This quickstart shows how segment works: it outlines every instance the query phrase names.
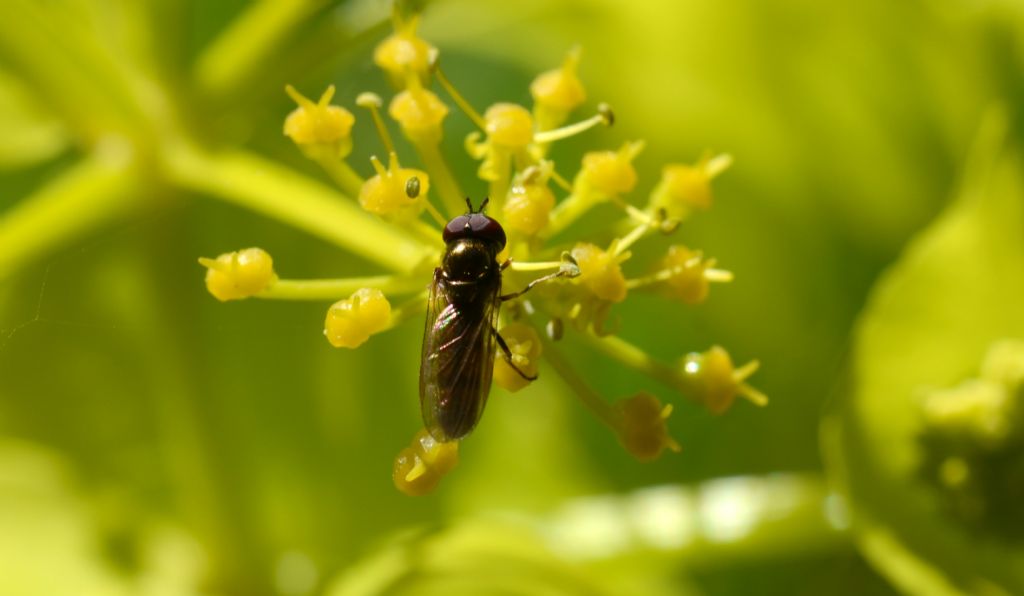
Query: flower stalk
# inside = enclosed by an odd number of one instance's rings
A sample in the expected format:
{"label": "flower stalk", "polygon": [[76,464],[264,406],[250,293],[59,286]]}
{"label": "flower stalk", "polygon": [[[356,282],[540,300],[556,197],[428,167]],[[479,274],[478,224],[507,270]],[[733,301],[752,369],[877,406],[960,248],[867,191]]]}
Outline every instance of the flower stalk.
{"label": "flower stalk", "polygon": [[408,273],[419,270],[427,263],[437,258],[436,249],[404,234],[401,229],[371,216],[357,207],[355,201],[332,189],[273,162],[242,151],[210,153],[189,145],[181,145],[168,153],[165,165],[169,179],[179,187],[223,200],[282,221],[324,239],[397,273]]}

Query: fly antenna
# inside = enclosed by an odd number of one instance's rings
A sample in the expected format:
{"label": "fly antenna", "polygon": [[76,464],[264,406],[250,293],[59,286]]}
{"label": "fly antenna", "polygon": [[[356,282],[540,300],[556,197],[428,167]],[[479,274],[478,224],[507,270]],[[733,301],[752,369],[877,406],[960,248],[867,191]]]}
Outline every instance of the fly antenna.
{"label": "fly antenna", "polygon": [[489,202],[489,197],[485,197],[480,205],[479,210],[478,208],[477,213],[482,213]]}
{"label": "fly antenna", "polygon": [[468,213],[472,214],[474,211],[471,201],[470,197],[466,196],[465,199],[466,204],[468,209]]}

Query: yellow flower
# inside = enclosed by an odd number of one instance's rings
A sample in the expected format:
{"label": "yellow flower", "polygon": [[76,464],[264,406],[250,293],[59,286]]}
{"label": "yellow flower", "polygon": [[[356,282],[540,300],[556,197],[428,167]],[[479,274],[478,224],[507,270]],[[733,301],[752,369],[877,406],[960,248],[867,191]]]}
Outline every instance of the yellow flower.
{"label": "yellow flower", "polygon": [[419,21],[418,15],[407,20],[402,20],[396,12],[394,21],[395,27],[393,34],[383,40],[375,49],[373,57],[375,64],[387,73],[394,86],[401,89],[412,75],[425,82],[429,73],[431,53],[437,49],[418,36],[416,32]]}
{"label": "yellow flower", "polygon": [[743,396],[758,405],[765,405],[768,397],[744,382],[759,368],[759,362],[753,361],[736,370],[727,351],[716,345],[705,352],[688,354],[683,360],[682,365],[683,374],[692,395],[706,406],[711,413],[720,414],[729,409],[737,396]]}
{"label": "yellow flower", "polygon": [[508,103],[498,103],[488,108],[484,115],[488,140],[497,146],[511,150],[522,150],[533,140],[533,120],[528,110],[516,104]]}
{"label": "yellow flower", "polygon": [[216,259],[200,258],[199,263],[208,268],[205,279],[207,290],[216,298],[221,301],[244,299],[260,293],[274,282],[276,277],[271,256],[265,251],[259,248],[249,248],[242,250],[221,254]]}
{"label": "yellow flower", "polygon": [[357,291],[347,299],[336,302],[328,310],[325,322],[324,333],[329,342],[335,347],[355,348],[366,342],[370,336],[387,328],[391,321],[391,305],[380,290],[371,288],[364,288]]}
{"label": "yellow flower", "polygon": [[547,175],[543,174],[543,166],[533,166],[524,171],[523,175],[518,177],[511,187],[503,208],[502,223],[506,228],[517,231],[530,236],[537,234],[548,224],[550,214],[556,202],[554,194],[547,185]]}
{"label": "yellow flower", "polygon": [[603,300],[611,302],[622,302],[627,296],[627,284],[620,265],[624,255],[617,256],[609,251],[604,251],[594,244],[586,243],[579,243],[572,249],[571,254],[579,267],[580,274],[576,280],[580,284],[584,286],[594,295]]}
{"label": "yellow flower", "polygon": [[353,115],[344,108],[329,104],[336,90],[331,84],[316,104],[288,85],[285,90],[300,106],[289,114],[284,123],[284,134],[290,138],[304,151],[316,153],[321,151],[325,154],[343,158],[350,153],[352,145],[351,130],[355,120]]}
{"label": "yellow flower", "polygon": [[623,447],[640,461],[652,461],[658,458],[665,448],[676,452],[680,451],[680,445],[668,435],[666,422],[672,411],[672,405],[662,405],[656,397],[646,392],[641,392],[629,398],[624,399],[614,404],[613,409],[618,421],[618,438]]}
{"label": "yellow flower", "polygon": [[[397,155],[392,152],[389,157],[389,164],[386,169],[376,157],[370,158],[377,174],[365,181],[360,191],[358,199],[360,204],[365,210],[380,215],[393,215],[400,212],[409,215],[416,215],[423,209],[430,186],[429,177],[425,172],[417,169],[400,167]],[[410,183],[413,178],[417,180],[414,184],[416,192],[414,196],[410,196]]]}
{"label": "yellow flower", "polygon": [[538,130],[548,130],[563,124],[571,111],[583,104],[586,99],[586,93],[577,73],[581,53],[580,48],[576,47],[568,53],[561,67],[543,73],[535,78],[529,88],[534,101],[534,116],[538,123]]}
{"label": "yellow flower", "polygon": [[731,281],[732,276],[731,272],[713,268],[716,262],[712,259],[704,259],[700,251],[691,250],[681,245],[672,245],[660,263],[662,273],[656,276],[662,280],[669,296],[676,298],[688,304],[698,304],[705,301],[709,292],[710,282],[722,282]]}
{"label": "yellow flower", "polygon": [[[532,377],[537,375],[537,369],[542,350],[539,336],[532,326],[519,322],[515,322],[504,326],[499,330],[499,334],[506,343],[512,354],[512,363],[524,374]],[[496,355],[494,373],[494,382],[510,392],[516,392],[529,385],[530,381],[526,379],[509,364],[502,350],[498,349]]]}
{"label": "yellow flower", "polygon": [[637,184],[637,174],[632,162],[644,147],[642,140],[624,144],[618,151],[602,151],[586,153],[582,161],[582,168],[575,182],[574,191],[583,194],[593,193],[602,198],[610,198],[631,192]]}
{"label": "yellow flower", "polygon": [[389,107],[389,115],[399,123],[405,136],[415,143],[438,143],[442,138],[442,124],[448,113],[448,107],[433,93],[423,88],[416,79],[413,79],[408,88],[395,96]]}
{"label": "yellow flower", "polygon": [[705,156],[695,165],[677,164],[669,164],[664,167],[661,178],[651,195],[650,206],[651,210],[664,210],[668,217],[674,219],[684,219],[693,210],[708,210],[712,204],[711,180],[730,166],[732,158],[726,154],[712,158]]}
{"label": "yellow flower", "polygon": [[414,437],[409,447],[404,448],[394,460],[392,477],[395,485],[401,492],[411,496],[421,496],[432,492],[443,477],[458,464],[458,441],[440,442],[435,439],[425,430],[421,430]]}

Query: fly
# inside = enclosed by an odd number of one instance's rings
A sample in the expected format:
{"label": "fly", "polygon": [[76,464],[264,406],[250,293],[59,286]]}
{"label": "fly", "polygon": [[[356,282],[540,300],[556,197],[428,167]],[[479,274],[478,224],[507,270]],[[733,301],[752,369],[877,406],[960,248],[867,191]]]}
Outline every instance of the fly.
{"label": "fly", "polygon": [[500,347],[507,362],[524,379],[535,380],[513,364],[511,351],[495,328],[501,303],[522,295],[540,282],[571,274],[563,270],[534,280],[519,292],[502,296],[502,272],[511,262],[498,263],[497,256],[505,247],[506,235],[500,224],[482,212],[489,199],[485,199],[475,212],[467,197],[468,213],[450,219],[442,234],[446,247],[441,266],[435,268],[429,294],[422,352],[419,386],[422,415],[427,431],[438,441],[458,440],[471,432],[480,419],[491,387],[496,347]]}

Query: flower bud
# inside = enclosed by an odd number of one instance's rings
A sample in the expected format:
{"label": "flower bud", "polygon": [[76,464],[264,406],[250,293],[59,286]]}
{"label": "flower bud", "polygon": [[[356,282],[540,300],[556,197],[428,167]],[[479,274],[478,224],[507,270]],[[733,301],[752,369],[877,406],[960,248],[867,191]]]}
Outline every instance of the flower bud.
{"label": "flower bud", "polygon": [[612,197],[627,193],[633,190],[637,182],[637,173],[631,161],[642,151],[644,144],[641,140],[624,144],[620,151],[602,151],[586,153],[582,161],[582,168],[574,183],[574,193],[594,193],[603,198]]}
{"label": "flower bud", "polygon": [[370,336],[387,328],[391,320],[391,306],[381,291],[373,288],[362,288],[346,299],[337,302],[330,307],[326,316],[324,334],[333,347],[356,348],[366,342]]}
{"label": "flower bud", "polygon": [[536,234],[548,224],[550,214],[555,204],[555,196],[546,183],[539,180],[534,180],[526,182],[517,182],[511,188],[504,204],[502,222],[505,227],[531,236]]}
{"label": "flower bud", "polygon": [[199,263],[208,268],[205,279],[207,290],[216,298],[221,301],[244,299],[260,293],[275,281],[276,277],[271,256],[265,251],[259,248],[249,248],[243,250],[221,254],[216,259],[200,258]]}
{"label": "flower bud", "polygon": [[458,441],[440,442],[435,439],[425,430],[421,430],[414,437],[410,446],[403,449],[395,459],[393,467],[393,480],[396,487],[402,492],[411,496],[420,496],[430,493],[436,488],[442,477],[452,470],[458,462]]}
{"label": "flower bud", "polygon": [[438,143],[442,138],[442,124],[449,111],[447,106],[433,93],[425,89],[414,79],[409,87],[394,97],[389,107],[389,115],[399,123],[406,137],[413,143]]}
{"label": "flower bud", "polygon": [[667,290],[668,295],[689,304],[698,304],[705,301],[709,292],[710,282],[726,282],[732,280],[732,272],[711,268],[716,264],[714,259],[704,259],[700,251],[691,250],[681,245],[672,245],[660,264],[661,270],[657,279],[664,279],[663,287]]}
{"label": "flower bud", "polygon": [[488,136],[488,141],[498,147],[510,150],[519,150],[525,148],[532,140],[534,131],[532,118],[528,110],[518,105],[510,103],[500,103],[490,106],[484,116],[486,125],[485,129]]}
{"label": "flower bud", "polygon": [[643,392],[617,402],[612,407],[617,420],[617,432],[620,443],[637,459],[644,462],[656,460],[665,448],[677,452],[681,450],[679,444],[669,436],[666,421],[672,410],[671,404],[663,406],[655,396]]}
{"label": "flower bud", "polygon": [[759,391],[743,382],[756,371],[759,365],[757,361],[753,361],[738,369],[735,368],[727,351],[719,346],[714,346],[706,352],[688,354],[682,361],[683,378],[689,392],[711,412],[719,415],[730,408],[737,396],[743,396],[757,405],[767,405],[767,397]]}
{"label": "flower bud", "polygon": [[[515,322],[502,327],[499,333],[508,346],[512,354],[512,363],[523,373],[528,376],[536,376],[541,352],[541,344],[539,336],[532,326],[523,323]],[[524,377],[509,364],[502,350],[498,349],[496,354],[493,379],[495,383],[510,392],[516,392],[529,385],[530,381]]]}
{"label": "flower bud", "polygon": [[530,87],[531,94],[534,100],[534,113],[539,125],[538,130],[548,130],[556,127],[563,123],[570,112],[586,100],[586,92],[577,74],[581,50],[577,47],[570,51],[561,67],[543,73],[534,79]]}
{"label": "flower bud", "polygon": [[712,204],[711,180],[731,165],[732,158],[727,155],[721,155],[714,158],[703,158],[696,165],[670,164],[664,167],[660,181],[652,192],[649,207],[654,210],[663,210],[670,219],[684,219],[694,210],[708,210]]}
{"label": "flower bud", "polygon": [[375,49],[373,57],[374,63],[387,73],[388,77],[396,87],[403,87],[411,74],[425,83],[430,69],[430,55],[436,49],[416,34],[419,18],[414,17],[406,21],[400,21],[396,20],[394,33],[383,40]]}
{"label": "flower bud", "polygon": [[[386,170],[376,157],[370,158],[378,174],[366,180],[360,190],[358,201],[365,210],[378,215],[387,216],[399,213],[418,214],[423,208],[426,195],[429,190],[429,177],[425,172],[410,168],[401,168],[396,154],[392,152],[389,157],[389,164]],[[415,177],[418,181],[416,197],[410,198],[408,191],[409,183]]]}
{"label": "flower bud", "polygon": [[587,243],[579,243],[572,249],[571,254],[579,267],[580,275],[576,278],[576,282],[583,285],[592,293],[599,298],[610,302],[621,302],[625,299],[627,292],[626,280],[621,270],[619,257],[601,249],[595,245]]}
{"label": "flower bud", "polygon": [[344,158],[350,153],[352,146],[351,131],[355,118],[349,111],[339,106],[329,105],[335,91],[334,85],[329,86],[316,104],[288,85],[285,91],[300,105],[288,115],[284,124],[284,134],[290,138],[311,157],[315,157],[322,153],[333,157]]}

